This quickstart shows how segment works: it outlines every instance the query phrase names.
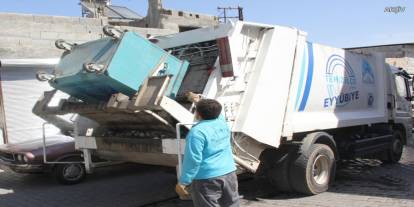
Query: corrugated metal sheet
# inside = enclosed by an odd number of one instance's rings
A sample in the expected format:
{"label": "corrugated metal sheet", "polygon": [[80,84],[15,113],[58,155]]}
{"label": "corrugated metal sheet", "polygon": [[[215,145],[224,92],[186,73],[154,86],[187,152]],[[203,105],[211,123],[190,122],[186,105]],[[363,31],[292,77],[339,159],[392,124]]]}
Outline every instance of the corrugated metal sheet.
{"label": "corrugated metal sheet", "polygon": [[[5,113],[8,138],[9,143],[16,143],[18,142],[42,137],[42,125],[45,121],[33,114],[32,109],[36,101],[37,101],[44,91],[52,89],[47,82],[40,82],[34,77],[38,69],[18,68],[1,68],[1,72],[2,90]],[[47,126],[47,135],[57,134],[59,130],[52,126]]]}

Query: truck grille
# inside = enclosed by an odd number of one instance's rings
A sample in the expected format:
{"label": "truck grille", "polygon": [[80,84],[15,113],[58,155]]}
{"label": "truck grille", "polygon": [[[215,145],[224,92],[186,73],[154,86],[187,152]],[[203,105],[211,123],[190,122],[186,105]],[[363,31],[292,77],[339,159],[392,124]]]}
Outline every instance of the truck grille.
{"label": "truck grille", "polygon": [[12,153],[0,152],[0,159],[8,161],[15,161],[15,158],[13,154]]}

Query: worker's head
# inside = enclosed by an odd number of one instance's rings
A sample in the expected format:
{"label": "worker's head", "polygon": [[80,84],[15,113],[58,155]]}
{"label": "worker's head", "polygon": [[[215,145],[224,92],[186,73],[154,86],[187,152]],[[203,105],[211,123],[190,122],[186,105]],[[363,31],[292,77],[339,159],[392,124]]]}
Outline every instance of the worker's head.
{"label": "worker's head", "polygon": [[217,101],[213,99],[201,99],[196,105],[196,111],[197,119],[204,120],[210,120],[218,118],[221,112],[222,108],[221,104]]}

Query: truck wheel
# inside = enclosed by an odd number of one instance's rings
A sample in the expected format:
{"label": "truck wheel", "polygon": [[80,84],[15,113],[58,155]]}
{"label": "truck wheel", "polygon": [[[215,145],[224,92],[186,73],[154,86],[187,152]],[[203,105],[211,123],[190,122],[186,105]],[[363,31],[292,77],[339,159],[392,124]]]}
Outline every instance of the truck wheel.
{"label": "truck wheel", "polygon": [[[80,183],[84,178],[85,178],[86,174],[85,166],[81,163],[70,163],[66,164],[57,164],[54,169],[53,172],[55,177],[59,183],[66,185],[71,185]],[[64,161],[73,162],[81,160],[78,158],[71,158],[69,159],[65,159],[61,161]]]}
{"label": "truck wheel", "polygon": [[403,137],[402,133],[399,131],[395,131],[393,135],[392,141],[391,141],[388,149],[385,153],[385,159],[380,160],[385,163],[393,164],[398,163],[402,156],[403,149],[403,145],[402,141]]}
{"label": "truck wheel", "polygon": [[264,152],[264,154],[268,168],[266,171],[266,177],[273,186],[278,190],[285,192],[291,192],[292,190],[289,180],[289,166],[291,158],[291,154],[289,148],[282,148],[278,150],[274,149]]}
{"label": "truck wheel", "polygon": [[309,195],[313,195],[318,194],[324,192],[328,189],[331,178],[331,176],[334,176],[336,166],[334,153],[330,147],[324,144],[313,144],[307,152],[298,153],[295,160],[291,163],[290,170],[290,180],[292,187],[295,191]]}

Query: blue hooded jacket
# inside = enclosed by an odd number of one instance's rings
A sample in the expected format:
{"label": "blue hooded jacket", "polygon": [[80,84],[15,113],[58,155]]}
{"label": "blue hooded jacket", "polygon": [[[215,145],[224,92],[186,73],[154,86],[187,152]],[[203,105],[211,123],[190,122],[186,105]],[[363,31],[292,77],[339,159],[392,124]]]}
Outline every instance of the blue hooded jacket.
{"label": "blue hooded jacket", "polygon": [[195,179],[206,179],[221,176],[227,174],[236,170],[235,163],[233,157],[230,140],[231,132],[222,115],[216,119],[210,120],[202,120],[192,127],[186,138],[186,144],[182,170],[179,181],[181,184],[188,185]]}

